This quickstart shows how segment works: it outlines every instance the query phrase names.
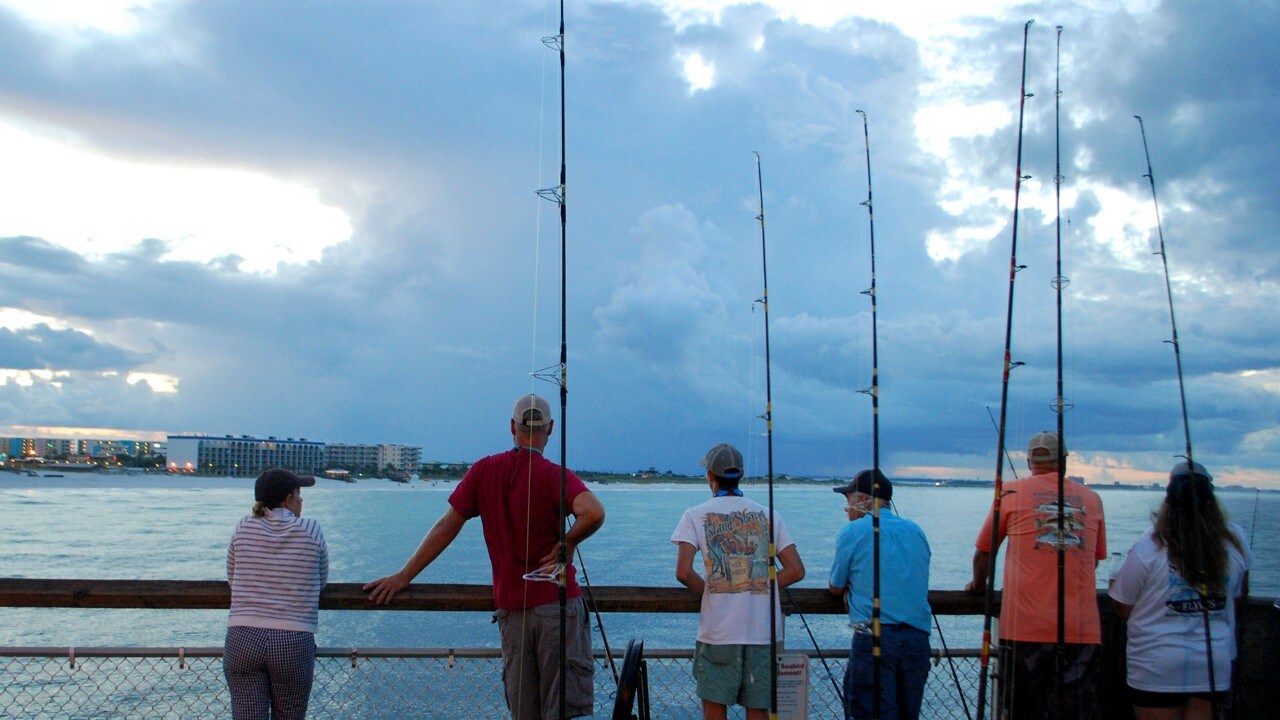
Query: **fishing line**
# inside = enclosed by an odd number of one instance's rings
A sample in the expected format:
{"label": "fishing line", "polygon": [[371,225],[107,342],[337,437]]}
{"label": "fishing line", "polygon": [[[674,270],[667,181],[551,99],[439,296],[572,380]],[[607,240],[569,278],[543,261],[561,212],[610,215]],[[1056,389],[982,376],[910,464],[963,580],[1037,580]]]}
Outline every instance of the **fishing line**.
{"label": "fishing line", "polygon": [[[533,395],[539,375],[537,355],[538,350],[539,284],[541,261],[542,203],[535,202],[534,259],[532,277],[532,316],[531,323],[532,335],[531,344],[529,393]],[[545,156],[545,126],[547,86],[546,77],[546,57],[544,53],[541,60],[540,74],[539,120],[536,187],[543,187],[542,169]],[[527,466],[526,479],[526,509],[524,558],[530,556],[532,503],[527,501],[532,498],[532,462]],[[543,567],[524,574],[525,580],[546,580]],[[527,636],[528,613],[521,613],[521,639]],[[550,2],[544,5],[544,34],[550,18]],[[528,607],[528,584],[522,587],[522,605]],[[524,652],[517,661],[517,675],[523,677],[523,666]],[[563,573],[565,569],[560,565],[558,572]],[[523,702],[518,696],[517,703]],[[521,711],[517,706],[516,713]]]}
{"label": "fishing line", "polygon": [[1020,194],[1022,182],[1030,177],[1022,174],[1023,131],[1026,99],[1032,96],[1026,92],[1026,66],[1029,29],[1035,20],[1028,20],[1024,26],[1015,183],[1009,274],[1000,413],[992,511],[991,545],[985,585],[984,613],[977,709],[977,718],[984,718],[991,642],[992,613],[994,606],[994,578],[998,550],[1000,510],[1003,481],[1003,462],[1006,451],[1005,444],[1007,424],[1009,375],[1012,368],[1022,364],[1011,362],[1011,347],[1015,280],[1017,272],[1025,267],[1017,264],[1017,241]]}
{"label": "fishing line", "polygon": [[[937,613],[930,608],[930,614],[938,631],[939,639],[942,645],[942,654],[947,660],[953,682],[956,688],[957,694],[960,698],[966,720],[972,720],[964,690],[959,679],[958,673],[954,659],[945,640]],[[900,510],[895,501],[891,499],[889,503],[894,514],[902,518],[906,517]]]}
{"label": "fishing line", "polygon": [[[1019,479],[1016,468],[1011,456],[1006,447],[1005,452],[1005,458],[1006,458],[1011,472],[1015,479]],[[999,427],[993,414],[989,406],[985,406],[994,429],[999,433]]]}
{"label": "fishing line", "polygon": [[1260,489],[1255,488],[1255,500],[1250,529],[1250,549],[1254,547],[1258,511],[1259,507]]}
{"label": "fishing line", "polygon": [[842,688],[836,679],[809,625],[805,616],[796,602],[789,587],[783,589],[792,608],[792,612],[798,616],[811,641],[816,653],[822,664],[837,696],[843,705],[845,700]]}

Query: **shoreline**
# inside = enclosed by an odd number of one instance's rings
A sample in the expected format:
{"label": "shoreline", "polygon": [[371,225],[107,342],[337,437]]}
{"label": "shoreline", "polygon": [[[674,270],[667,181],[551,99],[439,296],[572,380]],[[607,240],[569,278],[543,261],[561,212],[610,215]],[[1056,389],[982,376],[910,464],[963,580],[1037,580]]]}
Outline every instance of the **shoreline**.
{"label": "shoreline", "polygon": [[[255,478],[247,476],[213,476],[160,472],[126,471],[55,473],[38,473],[33,476],[24,471],[0,470],[0,489],[81,489],[85,488],[184,489],[239,489],[251,486]],[[592,488],[625,489],[691,488],[706,486],[702,477],[668,476],[645,478],[611,474],[579,473],[582,480]],[[316,488],[337,488],[350,485],[370,489],[452,489],[461,479],[454,477],[426,478],[408,482],[395,481],[388,478],[360,478],[352,482],[317,476]],[[994,484],[989,481],[900,478],[892,480],[897,487],[940,489],[972,488],[991,489]],[[837,487],[842,481],[788,477],[774,480],[775,486],[823,489]],[[1164,492],[1164,487],[1126,485],[1089,485],[1095,491],[1144,492]],[[1238,486],[1223,486],[1215,489],[1221,493],[1253,493],[1276,494],[1280,491]],[[761,489],[768,486],[764,478],[749,478],[743,481],[743,488]]]}

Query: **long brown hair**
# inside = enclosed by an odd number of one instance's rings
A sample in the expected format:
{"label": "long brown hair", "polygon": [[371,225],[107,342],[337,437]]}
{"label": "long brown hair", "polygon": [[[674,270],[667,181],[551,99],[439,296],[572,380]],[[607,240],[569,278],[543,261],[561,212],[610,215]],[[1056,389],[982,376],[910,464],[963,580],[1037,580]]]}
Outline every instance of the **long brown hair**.
{"label": "long brown hair", "polygon": [[1243,553],[1242,541],[1228,528],[1226,516],[1217,502],[1213,491],[1212,478],[1200,464],[1179,463],[1171,472],[1165,500],[1153,515],[1155,543],[1166,549],[1173,569],[1191,586],[1203,595],[1224,593],[1228,569],[1228,543]]}

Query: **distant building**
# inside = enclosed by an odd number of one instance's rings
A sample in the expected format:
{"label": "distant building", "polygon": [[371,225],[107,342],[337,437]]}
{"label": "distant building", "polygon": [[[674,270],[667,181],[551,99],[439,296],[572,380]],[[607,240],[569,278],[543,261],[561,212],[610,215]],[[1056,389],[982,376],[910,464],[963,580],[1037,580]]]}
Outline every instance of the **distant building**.
{"label": "distant building", "polygon": [[399,471],[409,473],[417,472],[421,464],[421,448],[399,445],[379,445],[379,468],[391,467]]}
{"label": "distant building", "polygon": [[382,467],[379,463],[378,445],[333,443],[325,446],[326,455],[325,464],[327,468],[335,468],[351,470],[362,468],[371,468],[378,469]]}
{"label": "distant building", "polygon": [[41,461],[51,459],[70,462],[103,464],[112,460],[137,459],[166,456],[168,470],[175,472],[189,472],[205,475],[254,476],[271,467],[284,467],[304,474],[319,474],[329,469],[379,473],[387,469],[407,475],[417,473],[421,465],[422,448],[390,444],[368,445],[338,444],[327,445],[322,442],[290,438],[194,434],[168,435],[167,442],[128,440],[69,438],[0,438],[0,459]]}
{"label": "distant building", "polygon": [[411,473],[417,471],[421,464],[421,448],[399,445],[346,444],[336,443],[326,445],[326,467],[331,468],[351,469],[368,468],[377,473],[388,467],[400,472]]}
{"label": "distant building", "polygon": [[169,435],[167,439],[167,462],[169,470],[175,472],[193,472],[208,475],[254,476],[271,467],[282,467],[306,474],[315,474],[325,469],[325,443],[292,438],[280,439],[276,437],[260,438],[248,436]]}
{"label": "distant building", "polygon": [[164,454],[165,444],[147,441],[70,438],[0,438],[0,453],[15,458],[47,458],[58,457],[91,459],[97,460],[123,456],[135,457],[147,455]]}

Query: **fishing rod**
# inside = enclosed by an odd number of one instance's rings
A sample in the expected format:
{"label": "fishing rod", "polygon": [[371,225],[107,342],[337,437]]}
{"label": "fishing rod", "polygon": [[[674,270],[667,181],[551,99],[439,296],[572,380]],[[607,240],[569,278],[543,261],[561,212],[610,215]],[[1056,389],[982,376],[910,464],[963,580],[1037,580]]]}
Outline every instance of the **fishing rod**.
{"label": "fishing rod", "polygon": [[[559,677],[558,708],[560,720],[564,720],[567,712],[566,684],[562,679],[567,677],[567,574],[566,570],[569,560],[566,550],[567,525],[569,512],[567,497],[567,444],[566,423],[568,391],[567,376],[567,216],[566,190],[567,178],[566,139],[566,82],[565,23],[564,0],[560,0],[558,34],[542,37],[543,45],[558,53],[559,65],[560,107],[560,160],[559,185],[538,190],[537,195],[556,204],[559,208],[561,249],[560,260],[561,281],[560,292],[560,344],[559,365],[533,373],[537,377],[558,384],[560,403],[560,456],[559,541],[557,559],[559,571],[555,579],[558,586],[559,621]],[[619,681],[619,674],[609,644],[600,612],[594,598],[581,549],[577,547],[576,556],[582,571],[582,587],[605,649],[605,656],[615,680],[616,685]]]}
{"label": "fishing rod", "polygon": [[605,658],[609,666],[616,685],[620,684],[620,674],[613,656],[604,626],[602,615],[595,600],[587,572],[587,568],[580,548],[575,548],[576,557],[582,572],[582,586],[588,606],[589,612],[595,616],[596,622],[595,627],[600,633],[604,648]]}
{"label": "fishing rod", "polygon": [[[1140,116],[1134,115],[1140,128],[1148,173],[1143,176],[1148,179],[1153,201],[1158,233],[1159,249],[1155,254],[1161,257],[1164,274],[1172,334],[1170,342],[1174,349],[1185,441],[1185,458],[1188,472],[1194,474],[1196,466],[1193,461],[1192,446],[1183,373],[1170,276],[1154,177],[1144,123]],[[1208,668],[1208,676],[1211,693],[1216,693],[1216,684],[1209,611],[1208,585],[1202,582],[1197,590],[1201,597],[1201,607]],[[1216,713],[1217,703],[1210,694],[1211,710]],[[1183,550],[1201,552],[1201,548],[1188,549],[1183,542]],[[1195,492],[1194,482],[1190,491]]]}
{"label": "fishing rod", "polygon": [[[559,209],[561,250],[560,257],[561,282],[560,287],[560,341],[559,364],[555,379],[559,387],[560,411],[560,477],[558,519],[559,538],[557,562],[561,568],[567,568],[568,560],[566,546],[568,508],[567,495],[567,416],[567,261],[566,144],[565,53],[565,23],[564,0],[559,0],[559,26],[557,35],[542,37],[543,44],[558,53],[560,69],[560,169],[558,186],[537,191],[540,196],[557,204]],[[567,569],[561,571],[557,579],[559,614],[559,669],[558,708],[560,720],[566,719],[566,702],[567,655],[566,648],[567,611]]]}
{"label": "fishing rod", "polygon": [[1193,461],[1191,439],[1183,373],[1170,276],[1160,213],[1156,192],[1156,188],[1145,131],[1145,126],[1141,117],[1134,115],[1140,127],[1148,172],[1143,176],[1149,180],[1158,231],[1159,249],[1155,254],[1161,257],[1164,273],[1172,333],[1170,342],[1173,346],[1179,387],[1185,440],[1185,458],[1190,468]]}
{"label": "fishing rod", "polygon": [[[867,217],[870,252],[870,270],[873,285],[862,293],[872,301],[872,387],[858,391],[872,397],[872,716],[876,720],[881,716],[881,641],[881,526],[879,522],[879,503],[881,471],[879,467],[879,331],[876,280],[876,212],[873,207],[872,186],[872,145],[866,112],[855,110],[863,119],[863,148],[867,157],[867,200],[859,203],[867,209]],[[947,651],[947,660],[956,684],[956,689],[960,689],[960,679],[956,672],[954,658]],[[969,705],[961,691],[960,699],[964,704],[965,717],[969,717]],[[946,639],[942,639],[942,626],[938,625],[938,636],[946,653]],[[934,624],[938,623],[938,617],[930,609]],[[842,703],[845,699],[843,693],[837,692]]]}
{"label": "fishing rod", "polygon": [[942,646],[943,655],[947,658],[949,670],[958,695],[961,701],[962,707],[966,720],[972,720],[965,693],[961,684],[956,667],[954,658],[951,654],[944,636],[940,622],[936,613],[931,612],[936,630],[938,631],[939,640]]}
{"label": "fishing rod", "polygon": [[824,654],[805,616],[797,604],[789,587],[782,589],[791,607],[791,612],[799,618],[808,635],[817,655],[820,660],[833,687],[836,696],[843,706],[845,701],[842,687],[836,679]]}
{"label": "fishing rod", "polygon": [[1056,429],[1058,446],[1057,469],[1057,494],[1056,577],[1057,581],[1056,612],[1057,629],[1055,651],[1055,717],[1061,719],[1063,715],[1065,659],[1065,604],[1066,562],[1065,497],[1066,457],[1064,439],[1064,417],[1067,406],[1064,396],[1063,368],[1062,309],[1063,288],[1070,282],[1062,273],[1062,239],[1061,186],[1063,179],[1061,171],[1060,110],[1062,92],[1060,84],[1060,50],[1063,27],[1058,24],[1056,32],[1055,73],[1055,171],[1054,178],[1056,221],[1056,270],[1052,283],[1056,296],[1056,343],[1057,391],[1055,403]]}
{"label": "fishing rod", "polygon": [[881,543],[880,510],[879,415],[878,339],[877,330],[877,293],[875,263],[874,219],[868,121],[867,114],[861,110],[855,110],[863,119],[868,192],[866,200],[861,203],[868,210],[870,259],[870,288],[863,292],[871,300],[872,334],[872,380],[870,389],[864,392],[870,395],[872,404],[872,476],[873,578],[871,619],[872,623],[872,643],[873,685],[872,720],[879,720],[881,716],[881,643]]}
{"label": "fishing rod", "polygon": [[771,374],[767,269],[767,253],[761,158],[758,152],[752,151],[756,158],[758,191],[760,212],[756,219],[759,221],[761,234],[763,296],[760,301],[763,307],[765,343],[766,381],[766,409],[763,417],[766,422],[769,524],[768,537],[768,563],[770,635],[770,720],[777,720],[778,715],[777,690],[777,622],[775,608],[777,603],[776,552],[774,532],[775,523],[774,512],[774,489],[771,384]]}
{"label": "fishing rod", "polygon": [[985,584],[984,614],[976,717],[980,720],[984,717],[991,642],[992,611],[995,602],[994,579],[998,550],[1000,511],[1003,481],[1003,460],[1006,453],[1005,445],[1007,426],[1009,377],[1012,368],[1023,363],[1011,363],[1011,345],[1016,273],[1025,267],[1017,264],[1018,217],[1021,185],[1029,177],[1022,174],[1023,131],[1026,99],[1033,96],[1026,92],[1026,66],[1029,29],[1035,20],[1028,20],[1024,26],[1015,183],[1006,321],[1004,347],[1000,415],[998,432],[991,531],[991,546]]}

